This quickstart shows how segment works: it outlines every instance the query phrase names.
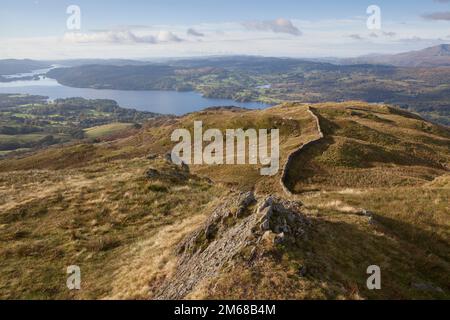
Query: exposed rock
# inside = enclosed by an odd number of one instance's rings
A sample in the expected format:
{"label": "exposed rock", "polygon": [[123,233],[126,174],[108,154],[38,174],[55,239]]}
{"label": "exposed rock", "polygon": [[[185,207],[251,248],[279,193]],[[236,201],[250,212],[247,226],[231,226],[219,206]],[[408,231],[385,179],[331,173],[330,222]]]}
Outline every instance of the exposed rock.
{"label": "exposed rock", "polygon": [[179,158],[173,158],[174,156],[170,153],[166,153],[164,157],[165,160],[170,163],[178,166],[185,172],[189,173],[190,171],[189,166],[183,161]]}
{"label": "exposed rock", "polygon": [[265,219],[261,224],[260,227],[261,231],[266,231],[270,230],[270,224],[269,220]]}
{"label": "exposed rock", "polygon": [[149,179],[163,179],[175,183],[182,182],[188,179],[193,177],[189,171],[189,167],[186,165],[179,166],[174,164],[169,164],[171,165],[166,165],[161,168],[158,167],[158,169],[151,167],[146,171],[145,176]]}
{"label": "exposed rock", "polygon": [[185,172],[189,173],[190,171],[189,167],[186,163],[182,162],[181,167],[181,169]]}
{"label": "exposed rock", "polygon": [[235,216],[237,218],[241,218],[244,214],[248,207],[251,203],[255,202],[255,198],[253,193],[251,192],[250,192],[246,194],[246,195],[242,202],[241,202],[239,207],[236,211]]}
{"label": "exposed rock", "polygon": [[359,210],[356,214],[360,216],[368,218],[367,222],[371,225],[377,224],[376,223],[374,216],[374,213],[365,209]]}
{"label": "exposed rock", "polygon": [[271,243],[272,242],[273,244],[274,235],[271,231],[267,231],[261,236],[261,240],[267,242],[267,243]]}
{"label": "exposed rock", "polygon": [[149,160],[153,160],[157,158],[158,156],[157,154],[149,153],[146,158]]}
{"label": "exposed rock", "polygon": [[286,238],[285,234],[284,233],[284,232],[281,233],[276,235],[274,239],[274,244],[281,244],[285,242]]}
{"label": "exposed rock", "polygon": [[372,218],[373,216],[373,212],[363,209],[362,211],[361,209],[360,215]]}
{"label": "exposed rock", "polygon": [[204,232],[205,234],[206,239],[210,240],[211,239],[212,239],[215,233],[216,229],[214,225],[207,225]]}
{"label": "exposed rock", "polygon": [[172,157],[171,153],[166,153],[164,157],[166,161],[171,162],[169,163],[173,163],[172,158]]}
{"label": "exposed rock", "polygon": [[248,192],[231,196],[215,209],[204,225],[181,242],[178,247],[179,260],[177,268],[172,277],[168,278],[161,284],[154,297],[158,299],[182,299],[204,280],[210,279],[218,275],[225,266],[232,266],[239,253],[246,252],[246,261],[255,261],[266,245],[271,245],[275,242],[279,245],[296,242],[298,236],[304,233],[306,228],[310,223],[308,219],[299,212],[300,204],[296,202],[285,201],[272,197],[267,197],[257,202],[257,207],[252,206],[257,200],[252,192]]}
{"label": "exposed rock", "polygon": [[160,172],[158,170],[151,168],[149,169],[148,169],[146,173],[146,177],[150,179],[160,178],[162,176]]}
{"label": "exposed rock", "polygon": [[301,277],[305,277],[307,273],[307,267],[305,266],[300,266],[298,270],[298,275]]}

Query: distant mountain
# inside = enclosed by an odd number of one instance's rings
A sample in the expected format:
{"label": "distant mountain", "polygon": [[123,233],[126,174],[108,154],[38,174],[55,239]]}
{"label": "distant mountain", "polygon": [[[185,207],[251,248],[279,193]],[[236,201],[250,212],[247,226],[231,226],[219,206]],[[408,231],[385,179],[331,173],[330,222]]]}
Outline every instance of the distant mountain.
{"label": "distant mountain", "polygon": [[21,60],[13,59],[7,59],[5,60],[0,60],[0,75],[10,75],[20,73],[27,73],[31,72],[35,70],[48,68],[51,66],[45,62],[37,61],[26,59]]}
{"label": "distant mountain", "polygon": [[215,57],[200,59],[173,60],[165,64],[127,65],[86,65],[68,68],[56,68],[47,73],[47,77],[55,79],[60,83],[67,86],[82,88],[129,90],[163,90],[196,91],[209,98],[232,99],[236,101],[260,101],[272,104],[284,101],[294,101],[307,103],[333,101],[360,100],[368,102],[383,102],[397,105],[419,113],[426,118],[446,125],[450,124],[449,115],[450,107],[448,103],[450,95],[450,89],[447,85],[450,81],[450,68],[442,67],[428,67],[427,70],[415,68],[399,67],[382,64],[348,64],[342,65],[298,59],[236,56],[237,57]]}
{"label": "distant mountain", "polygon": [[427,67],[450,66],[450,44],[442,44],[437,46],[431,47],[421,50],[408,52],[392,55],[373,55],[350,59],[345,59],[341,60],[342,63],[351,64],[367,63],[372,64],[383,64],[392,65],[400,67]]}
{"label": "distant mountain", "polygon": [[116,66],[133,65],[144,65],[152,63],[148,61],[141,61],[126,59],[71,59],[69,60],[51,60],[46,62],[52,65],[58,65],[66,67],[73,67],[85,65],[112,65]]}

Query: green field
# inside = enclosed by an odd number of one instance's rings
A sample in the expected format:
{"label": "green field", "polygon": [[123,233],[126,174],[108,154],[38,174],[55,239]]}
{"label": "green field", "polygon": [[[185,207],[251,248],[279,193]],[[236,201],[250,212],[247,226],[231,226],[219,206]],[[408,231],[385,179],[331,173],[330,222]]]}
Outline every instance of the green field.
{"label": "green field", "polygon": [[6,135],[0,134],[0,143],[16,142],[21,143],[33,142],[38,141],[46,136],[45,134],[33,134],[13,135]]}
{"label": "green field", "polygon": [[103,126],[98,126],[90,128],[84,130],[85,134],[88,138],[103,138],[132,128],[135,126],[133,123],[110,123],[112,124],[101,125]]}
{"label": "green field", "polygon": [[107,137],[139,125],[148,119],[155,118],[157,114],[149,112],[143,112],[119,107],[115,101],[109,100],[88,100],[80,98],[60,99],[53,102],[47,102],[45,97],[7,94],[0,94],[0,152],[0,156],[4,156],[14,151],[22,151],[32,149],[37,149],[60,143],[84,139],[95,139]]}

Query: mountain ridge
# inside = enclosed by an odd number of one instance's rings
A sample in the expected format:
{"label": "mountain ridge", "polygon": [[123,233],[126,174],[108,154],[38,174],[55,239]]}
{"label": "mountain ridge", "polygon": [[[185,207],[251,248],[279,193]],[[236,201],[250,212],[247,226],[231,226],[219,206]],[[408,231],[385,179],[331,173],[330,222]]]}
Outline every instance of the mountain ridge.
{"label": "mountain ridge", "polygon": [[[373,105],[358,101],[348,101],[343,103],[306,104],[286,103],[263,110],[248,110],[229,108],[210,109],[179,117],[151,119],[130,135],[87,141],[46,149],[0,161],[0,272],[0,296],[7,298],[132,299],[176,298],[195,299],[445,299],[449,296],[448,275],[450,271],[448,201],[450,188],[449,159],[450,129],[432,124],[412,113],[386,105]],[[260,177],[258,165],[176,166],[164,156],[171,150],[170,133],[177,128],[190,128],[194,121],[203,121],[205,128],[278,128],[280,132],[280,165],[284,166],[292,152],[317,137],[317,125],[308,108],[313,108],[324,137],[297,154],[288,166],[286,180],[291,194],[286,194],[280,183],[282,172],[272,177]],[[75,292],[64,289],[65,267],[75,262],[83,269],[83,290]],[[383,290],[367,290],[366,285],[368,264],[379,265],[383,273]],[[13,279],[27,279],[32,278],[25,287]],[[207,257],[217,254],[224,259],[216,262]],[[198,265],[192,262],[195,257],[206,263]],[[231,250],[220,250],[235,243]]]}
{"label": "mountain ridge", "polygon": [[351,58],[343,59],[339,62],[344,63],[358,64],[361,63],[380,64],[391,65],[398,67],[446,67],[450,66],[450,44],[441,44],[439,45],[419,50],[405,52],[396,54],[386,55],[373,54],[369,56],[364,56],[356,58]]}

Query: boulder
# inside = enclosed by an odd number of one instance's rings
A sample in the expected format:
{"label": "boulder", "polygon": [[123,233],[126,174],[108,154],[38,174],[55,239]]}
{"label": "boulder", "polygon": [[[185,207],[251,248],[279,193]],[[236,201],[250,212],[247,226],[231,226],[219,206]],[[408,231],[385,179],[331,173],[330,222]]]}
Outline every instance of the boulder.
{"label": "boulder", "polygon": [[146,173],[146,177],[150,179],[153,179],[161,177],[161,175],[159,171],[155,169],[151,168],[149,169],[148,169]]}

